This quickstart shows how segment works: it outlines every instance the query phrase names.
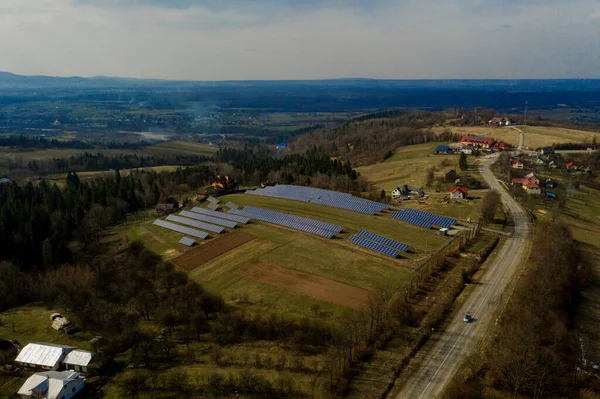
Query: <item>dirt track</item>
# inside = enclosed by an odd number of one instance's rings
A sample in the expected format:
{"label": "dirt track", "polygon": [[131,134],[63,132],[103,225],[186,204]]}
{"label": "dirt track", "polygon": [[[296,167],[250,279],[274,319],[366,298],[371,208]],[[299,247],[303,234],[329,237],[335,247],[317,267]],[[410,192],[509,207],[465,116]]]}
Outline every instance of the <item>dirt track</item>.
{"label": "dirt track", "polygon": [[174,259],[173,258],[173,263],[185,270],[189,271],[221,255],[254,239],[255,239],[255,236],[242,232],[235,232],[223,235],[184,253],[184,254]]}
{"label": "dirt track", "polygon": [[256,261],[245,266],[236,272],[239,274],[295,292],[340,305],[356,309],[364,309],[368,300],[368,291],[364,289],[356,287],[323,277],[286,268],[266,262]]}

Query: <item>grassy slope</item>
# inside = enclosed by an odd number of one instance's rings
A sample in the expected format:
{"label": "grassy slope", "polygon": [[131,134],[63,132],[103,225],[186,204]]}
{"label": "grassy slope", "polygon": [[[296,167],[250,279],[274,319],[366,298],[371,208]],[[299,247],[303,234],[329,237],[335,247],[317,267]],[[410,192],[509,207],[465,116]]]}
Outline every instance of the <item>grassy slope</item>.
{"label": "grassy slope", "polygon": [[[522,127],[517,127],[524,132],[524,148],[536,148],[561,143],[591,143],[594,136],[600,139],[600,133],[596,132],[584,131],[552,126],[532,126]],[[519,134],[515,129],[509,128],[496,128],[484,126],[479,126],[475,127],[451,127],[453,133],[468,135],[476,135],[490,137],[517,146],[519,142]]]}

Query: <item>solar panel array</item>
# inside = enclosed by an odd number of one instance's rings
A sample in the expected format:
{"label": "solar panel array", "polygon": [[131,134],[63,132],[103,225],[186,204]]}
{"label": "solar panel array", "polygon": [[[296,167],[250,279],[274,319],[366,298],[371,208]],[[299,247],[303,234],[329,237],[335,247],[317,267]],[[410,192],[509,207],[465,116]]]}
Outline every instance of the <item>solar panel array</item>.
{"label": "solar panel array", "polygon": [[209,234],[203,231],[198,230],[186,227],[165,221],[165,220],[154,220],[153,224],[160,227],[164,228],[191,236],[202,239],[205,239]]}
{"label": "solar panel array", "polygon": [[434,214],[413,209],[406,208],[390,214],[390,217],[409,223],[429,229],[434,226],[438,226],[444,228],[449,228],[458,222],[456,221],[458,220]]}
{"label": "solar panel array", "polygon": [[213,202],[208,204],[209,209],[210,209],[215,211],[220,208],[218,204],[218,203]]}
{"label": "solar panel array", "polygon": [[187,246],[193,246],[196,242],[196,241],[188,237],[185,237],[185,236],[178,242],[180,243]]}
{"label": "solar panel array", "polygon": [[406,244],[390,239],[386,237],[375,234],[364,230],[360,230],[356,235],[360,237],[383,245],[397,250],[401,252],[407,252],[410,247]]}
{"label": "solar panel array", "polygon": [[206,215],[224,219],[231,220],[239,223],[246,224],[248,223],[250,219],[242,216],[225,213],[206,209],[197,207],[193,207],[192,212]]}
{"label": "solar panel array", "polygon": [[278,216],[285,215],[290,221],[314,227],[320,229],[332,231],[339,234],[344,229],[340,226],[325,222],[317,220],[304,217],[277,212],[272,211],[254,207],[250,206],[247,206],[243,209],[252,212],[262,212],[270,214],[274,216]]}
{"label": "solar panel array", "polygon": [[374,214],[389,208],[389,205],[352,196],[351,194],[301,186],[281,185],[276,185],[254,190],[247,190],[245,194],[296,200],[345,209],[367,214]]}
{"label": "solar panel array", "polygon": [[216,233],[222,233],[224,230],[224,228],[219,226],[197,221],[190,219],[174,215],[168,215],[167,220],[174,222],[201,229],[210,231]]}
{"label": "solar panel array", "polygon": [[245,210],[233,209],[228,212],[236,215],[240,215],[283,226],[297,230],[315,234],[327,238],[333,238],[334,232],[330,230],[321,229],[313,226],[300,223],[292,220],[288,214],[270,211],[258,208],[246,207],[243,209]]}
{"label": "solar panel array", "polygon": [[222,226],[230,228],[235,228],[237,225],[237,223],[233,221],[221,219],[214,217],[206,215],[198,214],[193,212],[185,211],[181,211],[178,215],[189,218]]}
{"label": "solar panel array", "polygon": [[349,241],[354,244],[370,249],[374,250],[388,256],[395,258],[397,258],[399,251],[395,249],[387,247],[378,243],[354,235],[350,237]]}
{"label": "solar panel array", "polygon": [[216,198],[212,196],[209,196],[207,199],[207,201],[211,203],[217,204],[221,201]]}
{"label": "solar panel array", "polygon": [[233,209],[239,209],[239,206],[236,204],[232,202],[228,202],[225,204],[228,208]]}

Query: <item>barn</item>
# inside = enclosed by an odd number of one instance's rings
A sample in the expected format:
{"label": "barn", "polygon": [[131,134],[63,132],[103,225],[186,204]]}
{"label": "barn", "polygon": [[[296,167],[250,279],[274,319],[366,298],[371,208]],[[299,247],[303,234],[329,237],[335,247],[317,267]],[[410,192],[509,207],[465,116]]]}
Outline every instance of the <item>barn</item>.
{"label": "barn", "polygon": [[74,347],[43,343],[30,343],[22,348],[15,360],[16,363],[24,367],[40,368],[46,370],[57,370],[67,354],[75,349]]}

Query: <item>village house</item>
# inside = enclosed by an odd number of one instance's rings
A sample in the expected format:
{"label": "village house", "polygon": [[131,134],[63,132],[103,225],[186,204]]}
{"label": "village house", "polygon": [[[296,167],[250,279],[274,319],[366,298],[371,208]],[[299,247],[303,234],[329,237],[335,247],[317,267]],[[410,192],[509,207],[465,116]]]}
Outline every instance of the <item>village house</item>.
{"label": "village house", "polygon": [[566,167],[567,171],[571,172],[573,171],[577,171],[578,169],[577,165],[573,162],[570,162],[566,164]]}
{"label": "village house", "polygon": [[402,185],[404,186],[397,187],[393,190],[392,191],[392,197],[395,199],[406,196],[418,196],[420,197],[425,195],[425,194],[424,190],[420,187],[408,185]]}
{"label": "village house", "polygon": [[492,147],[494,143],[494,139],[492,138],[483,137],[477,136],[463,136],[460,141],[461,143],[465,143],[478,146],[481,148],[488,148]]}
{"label": "village house", "polygon": [[540,158],[541,157],[535,156],[531,158],[531,162],[533,165],[537,165],[539,166],[544,165],[545,161]]}
{"label": "village house", "polygon": [[71,370],[59,372],[52,371],[36,373],[29,377],[21,387],[17,393],[21,399],[27,399],[32,398],[41,399],[70,399],[77,395],[84,387],[84,379],[80,378],[80,373]]}
{"label": "village house", "polygon": [[510,126],[515,124],[509,117],[505,116],[503,117],[495,117],[488,121],[489,126],[499,127],[504,126]]}
{"label": "village house", "polygon": [[468,189],[464,187],[453,187],[451,190],[451,198],[454,199],[466,199],[468,196]]}
{"label": "village house", "polygon": [[553,188],[557,185],[556,184],[551,178],[547,178],[549,179],[546,179],[545,184],[544,183],[545,188]]}
{"label": "village house", "polygon": [[523,190],[524,190],[528,193],[526,194],[535,195],[539,195],[541,194],[541,190],[539,184],[532,180],[525,180],[522,185]]}
{"label": "village house", "polygon": [[523,169],[524,167],[524,163],[519,159],[518,159],[512,162],[512,168],[515,169]]}
{"label": "village house", "polygon": [[30,343],[21,349],[15,360],[16,363],[23,367],[28,367],[42,369],[50,371],[58,370],[64,357],[70,352],[75,349],[74,347],[43,343]]}
{"label": "village house", "polygon": [[178,210],[179,209],[179,205],[178,201],[173,198],[169,198],[166,202],[160,203],[157,204],[155,209],[157,213],[164,214],[169,214],[174,212]]}

